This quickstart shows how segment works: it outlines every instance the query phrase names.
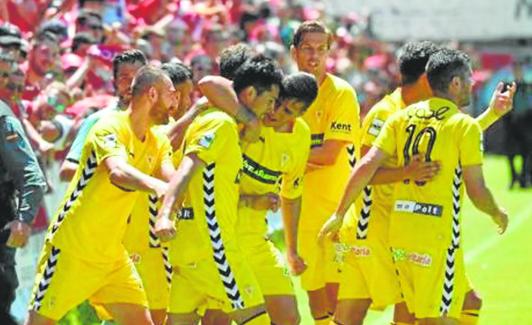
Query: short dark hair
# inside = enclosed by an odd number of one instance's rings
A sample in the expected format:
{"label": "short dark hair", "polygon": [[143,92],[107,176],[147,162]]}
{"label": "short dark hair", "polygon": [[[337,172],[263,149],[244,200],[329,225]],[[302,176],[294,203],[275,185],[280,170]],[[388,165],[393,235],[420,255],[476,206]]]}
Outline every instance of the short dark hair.
{"label": "short dark hair", "polygon": [[133,79],[131,88],[132,92],[132,96],[135,97],[145,93],[148,88],[156,85],[166,78],[168,78],[167,74],[161,69],[151,65],[145,65],[137,72],[134,79]]}
{"label": "short dark hair", "polygon": [[184,64],[179,62],[168,62],[161,65],[161,68],[167,75],[171,80],[174,85],[180,84],[188,80],[192,80],[192,76],[193,77],[191,68]]}
{"label": "short dark hair", "polygon": [[329,29],[321,22],[316,20],[310,21],[305,21],[298,27],[293,36],[292,41],[292,45],[297,48],[299,46],[303,39],[304,34],[309,33],[325,33],[328,37],[328,47],[330,47],[332,40],[332,35]]}
{"label": "short dark hair", "polygon": [[76,23],[78,23],[82,25],[84,25],[89,17],[92,17],[97,19],[101,22],[99,23],[103,23],[103,19],[101,14],[95,11],[87,9],[81,9],[76,19]]}
{"label": "short dark hair", "polygon": [[47,31],[52,33],[56,35],[59,39],[64,39],[68,38],[68,33],[67,26],[65,25],[60,21],[56,19],[52,19],[52,20],[45,21],[40,27],[38,31],[38,33]]}
{"label": "short dark hair", "polygon": [[443,48],[431,56],[427,64],[427,68],[426,69],[428,81],[433,91],[437,91],[447,93],[449,85],[452,79],[457,76],[463,79],[465,78],[471,69],[469,56],[463,52],[455,49]]}
{"label": "short dark hair", "polygon": [[316,99],[318,92],[318,85],[316,80],[314,76],[308,73],[302,72],[297,72],[284,77],[282,84],[282,86],[280,98],[283,100],[290,99],[294,99],[303,102],[305,106],[305,111],[312,103]]}
{"label": "short dark hair", "polygon": [[282,85],[283,74],[281,70],[273,60],[262,55],[256,55],[248,60],[239,68],[235,72],[233,83],[233,88],[238,95],[245,88],[250,86],[254,87],[258,94],[271,89],[273,85],[277,85],[280,89]]}
{"label": "short dark hair", "polygon": [[401,81],[402,85],[407,85],[415,83],[425,71],[426,66],[430,56],[440,49],[437,45],[429,41],[414,41],[404,44],[399,50],[398,59],[398,63],[401,76]]}
{"label": "short dark hair", "polygon": [[130,49],[132,50],[127,50],[116,55],[113,59],[113,76],[116,80],[119,68],[123,64],[132,64],[139,63],[142,65],[147,65],[147,59],[145,55],[139,50],[135,49]]}
{"label": "short dark hair", "polygon": [[79,47],[83,44],[90,44],[88,45],[96,44],[96,40],[94,38],[91,34],[84,32],[80,32],[82,33],[77,33],[73,38],[71,47],[71,51],[73,52],[77,51]]}
{"label": "short dark hair", "polygon": [[242,64],[253,56],[253,50],[247,44],[243,43],[239,43],[225,48],[220,54],[220,75],[225,78],[232,80],[234,79],[234,73]]}
{"label": "short dark hair", "polygon": [[59,40],[57,36],[53,33],[49,31],[44,31],[37,33],[37,34],[34,40],[34,43],[39,44],[45,41],[48,41],[56,44],[59,45]]}

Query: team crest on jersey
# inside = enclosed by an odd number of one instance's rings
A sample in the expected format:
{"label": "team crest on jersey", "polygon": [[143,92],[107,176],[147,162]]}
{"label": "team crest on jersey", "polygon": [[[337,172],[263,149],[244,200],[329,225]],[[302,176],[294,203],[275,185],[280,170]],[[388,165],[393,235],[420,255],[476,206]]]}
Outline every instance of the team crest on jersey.
{"label": "team crest on jersey", "polygon": [[109,135],[105,135],[103,139],[104,145],[105,147],[110,148],[116,148],[118,143],[117,138],[115,134],[107,134]]}
{"label": "team crest on jersey", "polygon": [[206,149],[209,149],[213,142],[214,142],[215,136],[213,133],[209,133],[200,138],[200,139],[198,142],[198,144]]}
{"label": "team crest on jersey", "polygon": [[368,130],[368,132],[369,134],[377,137],[381,130],[383,125],[384,125],[384,121],[376,118],[372,121],[371,126]]}

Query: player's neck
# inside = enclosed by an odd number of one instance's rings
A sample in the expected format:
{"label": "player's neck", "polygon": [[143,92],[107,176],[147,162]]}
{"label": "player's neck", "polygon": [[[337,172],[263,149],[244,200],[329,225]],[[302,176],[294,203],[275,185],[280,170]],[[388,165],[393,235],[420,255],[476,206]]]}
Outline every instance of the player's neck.
{"label": "player's neck", "polygon": [[446,99],[450,101],[456,105],[457,106],[458,106],[456,98],[454,97],[450,94],[445,93],[437,91],[434,91],[434,97],[436,97]]}
{"label": "player's neck", "polygon": [[148,109],[144,109],[140,107],[132,107],[135,105],[132,103],[129,109],[129,114],[131,126],[132,130],[135,135],[140,141],[144,141],[147,133],[150,127],[150,122],[151,120],[148,115]]}
{"label": "player's neck", "polygon": [[275,132],[282,133],[292,133],[293,129],[294,122],[292,121],[279,126],[274,127]]}
{"label": "player's neck", "polygon": [[414,85],[405,85],[401,86],[401,96],[403,101],[407,106],[414,103],[425,100],[429,98],[431,94],[417,84],[412,84]]}

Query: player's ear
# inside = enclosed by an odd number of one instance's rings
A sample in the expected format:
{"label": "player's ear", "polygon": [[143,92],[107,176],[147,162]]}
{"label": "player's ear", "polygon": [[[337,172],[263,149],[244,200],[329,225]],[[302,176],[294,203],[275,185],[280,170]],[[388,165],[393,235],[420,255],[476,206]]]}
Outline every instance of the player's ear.
{"label": "player's ear", "polygon": [[243,88],[242,94],[247,102],[251,102],[252,101],[256,98],[257,94],[255,87],[251,86],[249,86],[244,89]]}
{"label": "player's ear", "polygon": [[291,45],[290,48],[290,55],[292,59],[292,60],[296,61],[296,49],[294,45]]}
{"label": "player's ear", "polygon": [[157,89],[153,86],[150,86],[148,90],[148,97],[151,103],[152,102],[156,102],[158,98],[158,93]]}
{"label": "player's ear", "polygon": [[462,85],[462,81],[460,77],[458,76],[454,76],[451,80],[449,84],[448,90],[450,94],[454,94],[458,93]]}

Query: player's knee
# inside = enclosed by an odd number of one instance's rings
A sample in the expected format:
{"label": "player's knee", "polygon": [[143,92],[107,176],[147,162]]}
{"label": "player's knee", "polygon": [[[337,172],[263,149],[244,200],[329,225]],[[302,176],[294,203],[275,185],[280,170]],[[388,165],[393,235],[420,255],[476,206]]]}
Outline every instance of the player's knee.
{"label": "player's knee", "polygon": [[466,295],[463,306],[463,310],[480,310],[483,302],[482,299],[476,291],[472,290],[466,294]]}
{"label": "player's knee", "polygon": [[300,324],[300,316],[297,310],[280,310],[279,312],[275,312],[271,314],[270,315],[272,322],[272,324],[279,325],[296,325]]}

